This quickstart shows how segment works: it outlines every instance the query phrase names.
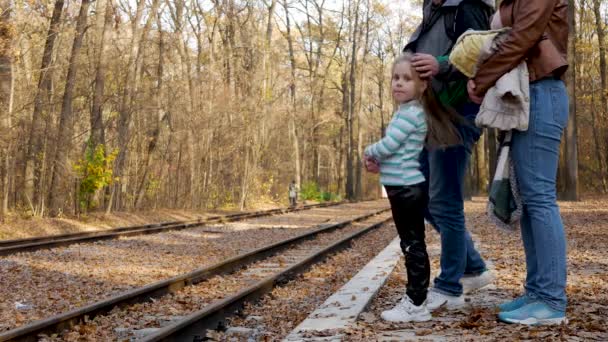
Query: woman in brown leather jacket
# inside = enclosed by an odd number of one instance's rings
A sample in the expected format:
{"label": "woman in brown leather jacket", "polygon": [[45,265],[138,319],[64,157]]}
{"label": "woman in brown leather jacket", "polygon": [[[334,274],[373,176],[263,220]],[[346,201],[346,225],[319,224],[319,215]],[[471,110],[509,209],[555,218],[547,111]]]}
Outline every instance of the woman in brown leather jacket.
{"label": "woman in brown leather jacket", "polygon": [[530,118],[528,131],[514,131],[512,143],[512,154],[524,208],[521,224],[521,229],[526,258],[527,272],[524,294],[509,302],[500,305],[499,320],[510,323],[533,324],[559,324],[566,321],[566,246],[564,230],[556,198],[556,180],[561,136],[568,120],[568,97],[562,77],[567,67],[567,43],[568,39],[567,0],[504,0],[497,13],[503,25],[512,28],[508,37],[496,53],[480,65],[475,78],[469,81],[468,90],[470,98],[477,103],[481,102],[486,91],[503,75],[515,67],[523,60],[527,62],[530,78]]}

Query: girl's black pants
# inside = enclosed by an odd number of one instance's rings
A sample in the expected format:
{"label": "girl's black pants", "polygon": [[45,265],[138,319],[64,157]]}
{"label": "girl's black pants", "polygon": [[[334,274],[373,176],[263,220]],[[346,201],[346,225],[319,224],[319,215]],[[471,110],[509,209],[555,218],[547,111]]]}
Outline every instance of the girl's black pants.
{"label": "girl's black pants", "polygon": [[405,257],[405,263],[407,271],[407,284],[406,293],[417,307],[423,303],[426,299],[430,278],[430,265],[425,242],[425,232],[424,215],[428,200],[428,195],[422,184],[403,186],[385,186],[390,203],[393,217],[401,241],[400,245]]}

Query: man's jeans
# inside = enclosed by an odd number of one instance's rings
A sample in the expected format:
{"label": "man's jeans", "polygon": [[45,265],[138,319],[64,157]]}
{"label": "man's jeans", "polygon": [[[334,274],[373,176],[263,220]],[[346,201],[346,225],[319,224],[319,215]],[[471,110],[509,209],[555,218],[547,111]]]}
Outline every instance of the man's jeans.
{"label": "man's jeans", "polygon": [[441,273],[434,281],[435,290],[449,295],[458,296],[462,294],[462,286],[459,281],[464,274],[477,275],[486,270],[486,265],[474,246],[472,239],[465,226],[463,186],[465,174],[472,147],[480,137],[480,130],[474,126],[473,120],[480,106],[468,104],[458,110],[470,124],[459,127],[464,144],[445,148],[428,150],[424,149],[420,156],[421,170],[425,176],[429,190],[429,203],[426,218],[440,234],[441,240]]}
{"label": "man's jeans", "polygon": [[566,284],[566,246],[564,229],[556,201],[556,178],[559,156],[561,135],[567,124],[568,116],[568,97],[564,83],[554,79],[544,79],[530,84],[531,102],[529,128],[527,132],[515,132],[512,141],[512,155],[523,204],[523,215],[521,221],[521,231],[526,258],[527,272],[525,287],[528,296],[542,300],[555,310],[565,311],[567,302],[565,290]]}

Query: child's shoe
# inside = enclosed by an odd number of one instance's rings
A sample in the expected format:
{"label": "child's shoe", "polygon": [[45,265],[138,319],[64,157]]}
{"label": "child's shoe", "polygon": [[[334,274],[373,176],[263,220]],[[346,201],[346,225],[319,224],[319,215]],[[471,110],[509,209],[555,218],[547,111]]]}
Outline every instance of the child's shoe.
{"label": "child's shoe", "polygon": [[430,320],[432,317],[426,306],[426,301],[419,306],[415,306],[411,299],[406,295],[404,295],[400,302],[392,309],[384,311],[381,315],[382,319],[392,322],[421,322]]}
{"label": "child's shoe", "polygon": [[508,323],[515,323],[527,325],[554,325],[564,323],[568,323],[564,312],[558,311],[553,309],[546,304],[540,301],[534,301],[523,306],[515,310],[507,312],[501,312],[497,315],[500,321]]}

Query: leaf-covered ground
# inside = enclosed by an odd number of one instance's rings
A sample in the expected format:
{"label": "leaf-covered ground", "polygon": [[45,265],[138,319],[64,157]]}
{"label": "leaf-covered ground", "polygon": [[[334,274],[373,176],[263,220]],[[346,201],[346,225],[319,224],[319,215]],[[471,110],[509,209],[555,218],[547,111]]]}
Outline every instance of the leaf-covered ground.
{"label": "leaf-covered ground", "polygon": [[185,210],[169,209],[154,210],[135,212],[114,212],[110,214],[100,213],[92,213],[78,217],[45,218],[35,217],[31,217],[26,215],[22,216],[12,213],[6,216],[4,223],[0,223],[0,240],[17,239],[41,236],[103,230],[124,226],[142,225],[151,223],[172,221],[191,220],[202,218],[216,214],[220,215],[230,213],[233,211],[202,212]]}
{"label": "leaf-covered ground", "polygon": [[[521,293],[525,270],[524,254],[519,234],[508,234],[495,228],[487,219],[485,213],[485,198],[466,203],[467,222],[484,257],[492,263],[496,278],[494,286],[477,292],[467,297],[468,306],[462,311],[441,311],[434,313],[433,321],[414,324],[390,324],[380,320],[380,312],[394,305],[401,297],[405,284],[404,268],[401,263],[355,327],[346,331],[346,341],[399,341],[422,340],[455,341],[549,340],[586,341],[608,341],[608,239],[608,200],[595,200],[576,203],[560,203],[568,239],[568,325],[557,327],[530,327],[504,324],[496,321],[495,305]],[[334,291],[344,283],[370,258],[382,248],[373,243],[356,243],[355,248],[336,256],[332,262],[309,274],[276,290],[259,304],[244,311],[242,318],[233,320],[231,326],[245,326],[256,330],[256,340],[274,341],[282,338]],[[434,273],[439,269],[439,253],[438,234],[429,229],[427,239]],[[280,217],[281,225],[295,224],[288,217]],[[230,340],[236,338],[220,334],[214,336],[218,340]],[[375,241],[386,243],[395,232]],[[249,229],[241,223],[234,226],[234,230]]]}
{"label": "leaf-covered ground", "polygon": [[229,327],[244,327],[252,330],[248,336],[236,336],[221,332],[212,332],[207,337],[214,341],[280,341],[286,336],[303,320],[329,297],[352,278],[362,268],[394,239],[397,234],[393,224],[386,224],[379,229],[367,234],[353,242],[352,247],[333,255],[323,262],[315,265],[309,270],[294,280],[276,288],[270,293],[266,295],[257,303],[246,307],[240,314],[229,319]]}
{"label": "leaf-covered ground", "polygon": [[[147,329],[161,327],[165,322],[175,318],[181,319],[195,312],[216,301],[241,291],[246,287],[269,276],[269,272],[250,272],[256,268],[260,271],[276,265],[287,268],[290,263],[289,258],[293,257],[303,259],[297,255],[307,255],[320,246],[326,246],[360,230],[364,227],[364,223],[359,223],[326,233],[320,235],[316,238],[305,242],[290,250],[259,261],[243,269],[228,275],[218,275],[192,286],[186,287],[169,295],[158,298],[153,301],[113,309],[109,314],[98,316],[84,324],[77,325],[71,331],[63,333],[51,338],[46,337],[39,340],[44,342],[57,341],[130,341],[134,340]],[[372,245],[379,251],[395,234],[392,228],[385,224],[383,227],[368,234],[357,242],[365,240],[366,248],[370,258],[374,256]],[[356,272],[358,268],[354,261],[365,262],[359,253],[351,254],[350,267],[340,267],[341,273],[347,269]],[[283,313],[298,313],[294,298],[290,297],[288,302],[284,302],[276,308],[283,306]],[[315,288],[315,292],[324,287],[324,292],[332,293],[331,283],[322,282]],[[388,212],[365,222],[379,222],[389,217]],[[314,308],[316,303],[311,301],[307,304]],[[283,328],[289,330],[289,326],[283,324]],[[328,263],[324,263],[326,271]],[[348,279],[348,273],[343,278]]]}
{"label": "leaf-covered ground", "polygon": [[[567,313],[569,325],[556,327],[530,327],[500,323],[496,319],[496,305],[521,293],[523,280],[525,276],[525,259],[519,233],[511,234],[498,230],[488,220],[485,214],[485,201],[481,200],[466,203],[468,226],[479,243],[483,256],[493,263],[496,277],[495,286],[472,293],[467,299],[469,305],[462,311],[441,311],[433,314],[434,318],[430,322],[411,324],[391,324],[380,320],[380,312],[394,305],[401,297],[405,284],[404,267],[400,264],[367,312],[363,314],[356,328],[348,332],[348,340],[360,341],[445,340],[452,341],[527,340],[608,341],[608,218],[608,200],[597,200],[575,203],[559,203],[567,234],[568,252],[568,282],[567,291],[569,303]],[[432,269],[436,272],[439,266],[437,235],[429,230],[428,239],[432,262]]]}
{"label": "leaf-covered ground", "polygon": [[[91,231],[105,230],[119,227],[139,225],[162,222],[193,220],[218,215],[224,215],[241,212],[236,208],[229,207],[215,210],[153,209],[130,212],[114,212],[107,214],[102,210],[81,215],[77,217],[66,215],[56,218],[42,217],[34,217],[24,212],[9,212],[6,216],[4,222],[0,222],[0,240],[19,239],[24,238]],[[245,211],[268,210],[287,206],[283,203],[265,202],[252,203]],[[315,204],[317,202],[307,201],[301,205]]]}
{"label": "leaf-covered ground", "polygon": [[319,208],[279,215],[251,219],[247,220],[155,234],[124,237],[118,239],[76,244],[68,246],[0,257],[0,332],[31,322],[74,309],[130,289],[185,273],[287,238],[301,234],[320,225],[354,218],[386,207],[384,200],[360,203],[348,203],[333,207]]}

